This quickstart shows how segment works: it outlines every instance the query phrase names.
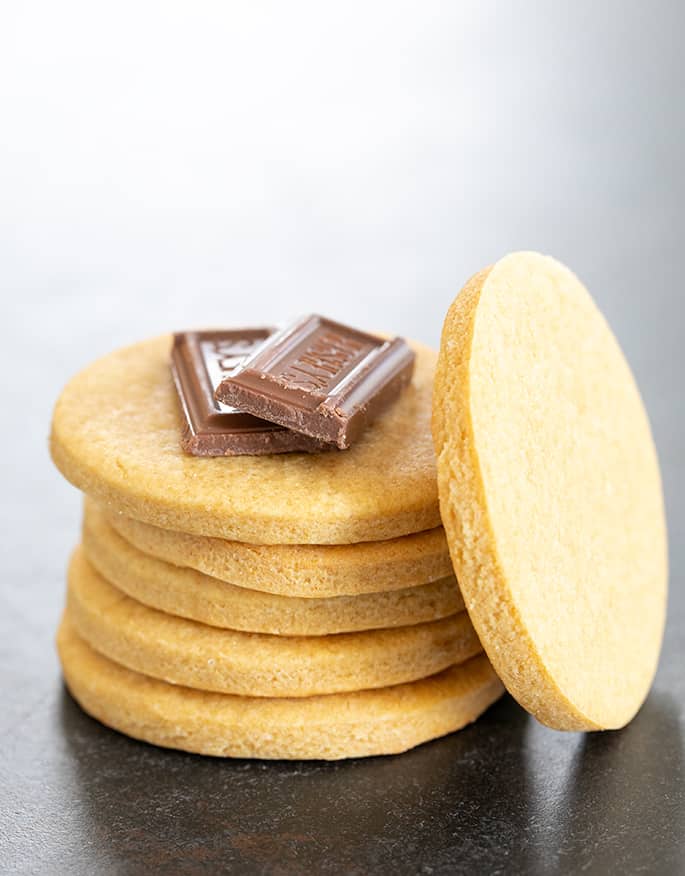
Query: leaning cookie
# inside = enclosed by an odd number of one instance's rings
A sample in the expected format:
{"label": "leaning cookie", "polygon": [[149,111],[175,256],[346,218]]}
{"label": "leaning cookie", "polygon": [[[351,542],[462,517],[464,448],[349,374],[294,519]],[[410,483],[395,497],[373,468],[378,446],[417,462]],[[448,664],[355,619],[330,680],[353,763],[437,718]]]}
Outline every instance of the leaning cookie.
{"label": "leaning cookie", "polygon": [[472,722],[501,695],[503,687],[483,654],[422,681],[382,689],[299,699],[252,698],[200,691],[165,683],[125,668],[97,653],[77,635],[70,623],[64,619],[58,634],[58,648],[67,686],[84,710],[101,722],[132,737],[161,746],[221,757],[280,759],[336,759],[398,753],[458,729]]}
{"label": "leaning cookie", "polygon": [[564,730],[619,728],[631,719],[647,695],[657,664],[665,620],[667,569],[666,531],[658,462],[647,418],[632,374],[608,325],[578,279],[556,260],[533,253],[514,253],[472,278],[451,306],[445,321],[435,382],[433,424],[442,517],[455,570],[471,618],[492,664],[510,692],[544,724]]}

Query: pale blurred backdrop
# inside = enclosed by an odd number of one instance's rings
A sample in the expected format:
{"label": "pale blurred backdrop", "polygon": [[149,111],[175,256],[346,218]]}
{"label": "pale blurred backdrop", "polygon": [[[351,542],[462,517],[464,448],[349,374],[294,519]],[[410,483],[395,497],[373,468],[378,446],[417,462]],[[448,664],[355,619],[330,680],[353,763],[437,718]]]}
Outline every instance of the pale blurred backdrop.
{"label": "pale blurred backdrop", "polygon": [[[46,441],[52,404],[69,375],[113,347],[170,329],[272,322],[315,310],[362,327],[401,333],[435,344],[447,306],[469,275],[512,249],[535,248],[564,260],[585,280],[617,332],[637,375],[655,426],[671,509],[682,507],[683,253],[683,4],[582,0],[573,4],[522,2],[119,2],[115,4],[23,1],[0,7],[0,283],[2,307],[2,383],[3,519],[9,556],[5,563],[10,625],[26,625],[27,601],[42,605],[37,634],[49,636],[61,604],[64,561],[77,533],[79,499],[50,466]],[[670,533],[676,551],[682,536],[682,513]]]}

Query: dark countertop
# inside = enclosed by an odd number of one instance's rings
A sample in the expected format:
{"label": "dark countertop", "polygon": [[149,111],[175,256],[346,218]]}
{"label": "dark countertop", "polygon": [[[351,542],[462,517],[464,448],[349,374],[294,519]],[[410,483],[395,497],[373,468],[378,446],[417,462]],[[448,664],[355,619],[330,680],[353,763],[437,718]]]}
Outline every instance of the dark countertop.
{"label": "dark countertop", "polygon": [[[167,10],[165,38],[158,39],[157,18],[139,6],[132,22],[54,13],[15,15],[16,37],[0,53],[0,116],[3,120],[0,215],[2,527],[4,547],[0,618],[2,694],[0,764],[0,872],[54,876],[217,873],[444,874],[680,874],[685,872],[685,556],[683,227],[685,119],[682,92],[683,4],[579,0],[576,4],[475,4],[441,4],[442,25],[420,4],[385,28],[367,7],[368,25],[384,37],[358,46],[339,117],[305,87],[288,66],[311,46],[280,54],[278,40],[255,50],[260,64],[278,55],[283,88],[272,92],[238,39],[217,19],[220,38]],[[468,275],[509,250],[529,247],[552,253],[573,267],[587,283],[618,335],[636,374],[650,414],[660,455],[668,510],[671,559],[670,608],[664,649],[654,689],[636,719],[623,731],[590,735],[557,733],[543,728],[506,697],[472,727],[401,756],[335,763],[220,761],[157,749],[109,731],[82,713],[63,689],[52,641],[63,601],[65,561],[78,533],[79,496],[54,472],[45,449],[50,410],[61,386],[79,367],[115,346],[169,329],[218,324],[257,324],[315,310],[366,328],[385,328],[435,344],[448,303]],[[328,31],[326,50],[315,55],[324,79],[342,63],[357,32],[353,18]],[[246,82],[261,101],[251,116],[239,99]],[[277,29],[298,40],[290,6]],[[364,147],[341,140],[347,130],[364,130]],[[302,129],[295,144],[281,109]],[[243,79],[230,73],[233,62],[252,72]],[[200,113],[212,124],[196,133]]]}
{"label": "dark countertop", "polygon": [[[623,731],[598,734],[560,734],[540,727],[507,696],[472,727],[399,756],[332,763],[223,761],[157,749],[105,729],[82,713],[61,686],[54,672],[44,678],[40,689],[18,696],[3,742],[4,873],[202,873],[221,872],[285,874],[296,873],[679,873],[685,860],[685,816],[682,688],[673,683],[680,667],[669,646],[664,659],[675,671],[665,672],[638,717]],[[24,671],[12,661],[9,668],[14,678]]]}

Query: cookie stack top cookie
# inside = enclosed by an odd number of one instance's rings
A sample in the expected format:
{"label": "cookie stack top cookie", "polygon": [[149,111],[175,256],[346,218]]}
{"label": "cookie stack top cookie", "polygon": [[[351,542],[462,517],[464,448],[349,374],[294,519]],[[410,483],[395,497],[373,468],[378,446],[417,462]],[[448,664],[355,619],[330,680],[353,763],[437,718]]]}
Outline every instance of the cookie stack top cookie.
{"label": "cookie stack top cookie", "polygon": [[434,454],[430,434],[432,385],[436,354],[420,344],[411,344],[416,356],[412,381],[396,401],[348,450],[309,454],[199,458],[184,454],[180,444],[181,414],[169,366],[171,338],[166,336],[121,349],[93,363],[69,382],[55,407],[51,440],[52,458],[65,477],[86,493],[136,519],[169,529],[257,544],[341,544],[388,539],[440,526]]}

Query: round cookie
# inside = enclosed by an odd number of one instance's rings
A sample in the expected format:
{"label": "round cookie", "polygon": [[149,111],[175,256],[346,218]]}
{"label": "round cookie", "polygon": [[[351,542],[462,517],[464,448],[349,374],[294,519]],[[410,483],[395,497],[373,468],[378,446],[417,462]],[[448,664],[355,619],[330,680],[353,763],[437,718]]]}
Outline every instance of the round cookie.
{"label": "round cookie", "polygon": [[514,253],[471,279],[452,305],[445,320],[435,384],[433,425],[438,467],[441,512],[456,574],[470,615],[494,667],[513,696],[543,723],[566,731],[622,727],[633,717],[647,694],[656,668],[664,625],[667,582],[667,546],[659,468],[646,414],[633,378],[614,336],[586,290],[571,272],[553,259],[533,253]]}
{"label": "round cookie", "polygon": [[482,649],[465,611],[439,621],[400,628],[314,637],[284,637],[220,629],[154,610],[128,597],[101,577],[89,564],[80,548],[73,555],[68,575],[67,615],[81,637],[102,654],[136,671],[177,684],[201,689],[252,696],[299,697],[388,686],[424,677],[472,657]]}
{"label": "round cookie", "polygon": [[96,506],[90,503],[85,512],[81,544],[90,563],[104,578],[131,597],[151,607],[213,626],[250,632],[292,636],[323,635],[408,625],[441,619],[462,610],[464,605],[454,576],[406,589],[348,597],[313,599],[280,596],[235,586],[192,569],[173,565],[141,552],[116,533]]}
{"label": "round cookie", "polygon": [[436,353],[417,343],[414,379],[398,400],[371,425],[349,451],[313,454],[295,453],[256,457],[198,458],[184,454],[180,447],[181,425],[180,408],[169,369],[170,339],[167,335],[114,352],[90,365],[68,383],[55,406],[51,437],[52,458],[65,477],[83,491],[124,514],[164,528],[259,544],[340,544],[388,539],[433,528],[440,524],[434,456],[430,433],[431,395]]}
{"label": "round cookie", "polygon": [[[379,542],[363,542],[347,545],[257,545],[163,529],[101,508],[113,528],[131,544],[148,554],[178,566],[189,566],[215,578],[248,588],[289,597],[316,598],[347,596],[403,589],[453,575],[453,571],[443,528],[438,527],[427,531]],[[96,503],[86,499],[86,516]]]}
{"label": "round cookie", "polygon": [[100,655],[80,639],[66,618],[58,631],[58,648],[67,686],[84,710],[101,722],[128,735],[161,746],[221,757],[277,759],[334,759],[398,753],[426,741],[450,733],[474,720],[502,694],[503,687],[483,654],[426,679],[394,687],[302,699],[252,698],[205,692],[173,685],[133,672]]}

